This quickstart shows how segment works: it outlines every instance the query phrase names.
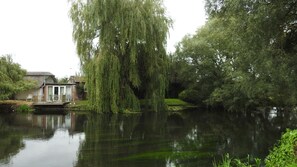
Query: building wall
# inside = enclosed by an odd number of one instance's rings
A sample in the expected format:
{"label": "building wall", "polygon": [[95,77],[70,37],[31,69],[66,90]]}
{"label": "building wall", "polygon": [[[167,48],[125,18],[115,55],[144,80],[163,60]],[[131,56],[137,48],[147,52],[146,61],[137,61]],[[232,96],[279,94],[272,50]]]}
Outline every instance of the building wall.
{"label": "building wall", "polygon": [[33,89],[23,92],[20,93],[15,96],[15,99],[18,100],[27,100],[28,95],[31,94],[33,96],[38,96],[40,91],[40,90],[38,87],[37,89]]}

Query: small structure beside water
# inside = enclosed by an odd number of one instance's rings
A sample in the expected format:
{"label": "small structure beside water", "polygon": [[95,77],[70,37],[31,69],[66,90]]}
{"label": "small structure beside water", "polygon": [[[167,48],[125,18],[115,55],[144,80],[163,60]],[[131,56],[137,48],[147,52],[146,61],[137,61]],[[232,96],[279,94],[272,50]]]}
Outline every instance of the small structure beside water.
{"label": "small structure beside water", "polygon": [[30,90],[17,94],[15,97],[16,100],[22,100],[31,101],[33,102],[33,106],[39,107],[44,106],[49,106],[62,107],[67,104],[77,99],[76,84],[69,81],[69,83],[57,83],[57,80],[54,75],[49,72],[28,72],[25,77],[25,79],[30,80],[32,80],[36,82],[36,87]]}

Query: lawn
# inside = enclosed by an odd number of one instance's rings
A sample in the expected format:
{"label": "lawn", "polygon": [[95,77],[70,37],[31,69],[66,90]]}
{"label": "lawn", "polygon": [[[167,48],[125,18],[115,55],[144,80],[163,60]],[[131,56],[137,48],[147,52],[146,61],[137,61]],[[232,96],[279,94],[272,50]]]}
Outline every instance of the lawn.
{"label": "lawn", "polygon": [[169,99],[165,99],[165,103],[169,106],[195,106],[193,104],[185,102],[185,101],[179,99],[173,98],[167,98]]}
{"label": "lawn", "polygon": [[[171,111],[177,111],[186,109],[191,108],[195,108],[196,106],[194,104],[188,103],[179,99],[171,98],[167,99],[165,99],[165,102],[168,107],[168,110]],[[74,105],[73,103],[68,105],[66,106],[74,110],[90,110],[90,107],[88,106],[88,102],[87,100],[84,100],[80,101],[76,101]],[[140,100],[141,106],[145,106],[144,105],[146,101],[144,100]]]}

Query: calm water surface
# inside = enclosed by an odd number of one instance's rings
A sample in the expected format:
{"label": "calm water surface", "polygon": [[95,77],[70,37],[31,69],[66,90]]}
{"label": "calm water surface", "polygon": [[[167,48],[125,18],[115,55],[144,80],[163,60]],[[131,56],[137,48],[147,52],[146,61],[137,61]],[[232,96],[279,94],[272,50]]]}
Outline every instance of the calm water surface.
{"label": "calm water surface", "polygon": [[211,166],[214,160],[220,160],[225,153],[229,153],[233,156],[242,157],[249,155],[262,158],[266,156],[286,128],[297,128],[297,115],[293,113],[278,112],[274,110],[266,112],[248,113],[237,113],[215,112],[197,111],[178,113],[150,113],[123,115],[115,115],[101,114],[97,115],[87,114],[79,114],[70,112],[66,115],[0,114],[0,167],[7,167],[118,167],[144,167],[207,166]]}

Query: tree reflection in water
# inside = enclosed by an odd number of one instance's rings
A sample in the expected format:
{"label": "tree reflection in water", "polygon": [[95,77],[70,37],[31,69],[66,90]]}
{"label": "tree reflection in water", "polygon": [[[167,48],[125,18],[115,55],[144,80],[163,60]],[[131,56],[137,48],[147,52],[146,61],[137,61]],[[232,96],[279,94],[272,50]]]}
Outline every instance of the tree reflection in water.
{"label": "tree reflection in water", "polygon": [[125,166],[129,167],[138,166],[204,166],[211,166],[214,159],[220,159],[225,153],[229,153],[233,156],[242,157],[246,157],[248,154],[257,157],[265,157],[270,149],[280,137],[281,133],[287,128],[295,128],[297,124],[296,114],[292,113],[284,113],[278,112],[272,117],[271,112],[242,113],[209,112],[199,111],[191,111],[193,112],[173,113],[147,113],[132,115],[107,115],[103,114],[99,115],[90,115],[85,127],[85,132],[86,136],[85,141],[81,144],[76,167],[91,166]]}
{"label": "tree reflection in water", "polygon": [[16,155],[19,151],[19,150],[23,148],[24,146],[21,139],[22,139],[22,134],[20,134],[18,130],[8,128],[9,121],[8,123],[8,121],[12,119],[5,119],[1,117],[0,118],[0,160],[0,164],[7,164],[12,156]]}
{"label": "tree reflection in water", "polygon": [[[155,113],[123,114],[101,114],[97,115],[87,114],[83,115],[79,114],[71,113],[67,115],[30,115],[14,114],[0,115],[0,165],[9,163],[12,157],[16,155],[20,150],[25,149],[23,139],[43,141],[51,140],[56,129],[62,129],[71,141],[71,136],[77,133],[84,134],[85,138],[78,142],[76,146],[73,145],[68,147],[78,147],[79,142],[81,143],[77,152],[77,160],[72,164],[77,167],[96,167],[107,166],[112,167],[119,166],[124,167],[153,166],[157,167],[178,166],[211,166],[214,159],[221,159],[221,156],[229,152],[231,157],[245,157],[249,155],[261,158],[266,156],[268,152],[280,137],[282,132],[287,128],[296,128],[297,124],[297,114],[292,112],[280,112],[275,109],[270,111],[239,113],[197,111],[169,113]],[[63,164],[64,158],[56,164]],[[58,142],[56,149],[60,149]],[[47,142],[42,142],[46,146]]]}

